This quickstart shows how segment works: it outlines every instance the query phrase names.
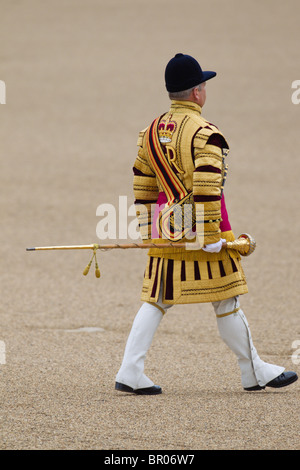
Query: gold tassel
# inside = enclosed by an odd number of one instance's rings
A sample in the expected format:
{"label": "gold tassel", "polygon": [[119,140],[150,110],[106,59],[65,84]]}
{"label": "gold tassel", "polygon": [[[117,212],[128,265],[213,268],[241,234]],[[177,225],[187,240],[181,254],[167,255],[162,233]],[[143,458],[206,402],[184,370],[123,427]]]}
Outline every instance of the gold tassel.
{"label": "gold tassel", "polygon": [[96,253],[95,249],[94,248],[95,260],[95,276],[98,278],[100,278],[100,272],[97,260]]}
{"label": "gold tassel", "polygon": [[89,271],[92,264],[94,257],[95,259],[95,276],[98,278],[100,278],[100,270],[98,265],[96,253],[98,246],[99,245],[94,245],[93,250],[93,255],[89,263],[86,267],[83,272],[83,275],[87,275]]}
{"label": "gold tassel", "polygon": [[92,257],[89,263],[86,267],[83,272],[83,275],[85,275],[85,277],[88,273],[90,269],[92,263],[95,256],[95,249]]}
{"label": "gold tassel", "polygon": [[87,266],[86,267],[83,272],[83,275],[87,275],[89,271],[90,267],[89,265]]}

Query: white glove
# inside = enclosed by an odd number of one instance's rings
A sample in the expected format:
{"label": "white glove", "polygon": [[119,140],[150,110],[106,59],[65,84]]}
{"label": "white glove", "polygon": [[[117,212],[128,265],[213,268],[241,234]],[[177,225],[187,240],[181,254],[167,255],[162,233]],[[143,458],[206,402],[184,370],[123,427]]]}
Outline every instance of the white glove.
{"label": "white glove", "polygon": [[212,253],[219,253],[222,248],[223,241],[224,242],[226,242],[226,239],[222,239],[222,237],[218,242],[206,245],[204,245],[202,249],[207,252]]}

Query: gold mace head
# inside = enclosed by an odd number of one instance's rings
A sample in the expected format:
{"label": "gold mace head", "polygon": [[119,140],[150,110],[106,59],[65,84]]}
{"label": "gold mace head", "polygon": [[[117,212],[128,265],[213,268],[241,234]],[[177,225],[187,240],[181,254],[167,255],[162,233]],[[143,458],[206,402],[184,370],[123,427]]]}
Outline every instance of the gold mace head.
{"label": "gold mace head", "polygon": [[256,242],[252,236],[246,233],[240,235],[237,239],[231,242],[227,242],[227,248],[236,250],[243,256],[248,256],[253,253],[256,247]]}

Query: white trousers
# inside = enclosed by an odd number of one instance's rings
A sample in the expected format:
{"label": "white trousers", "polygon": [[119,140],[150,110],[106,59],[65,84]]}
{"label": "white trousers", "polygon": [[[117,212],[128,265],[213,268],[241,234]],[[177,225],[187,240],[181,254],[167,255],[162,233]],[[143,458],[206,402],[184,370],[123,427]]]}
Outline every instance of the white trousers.
{"label": "white trousers", "polygon": [[165,311],[173,305],[162,304],[160,300],[155,304],[143,303],[134,320],[126,345],[121,367],[116,377],[116,381],[132,387],[134,389],[150,387],[155,384],[144,374],[144,363],[147,352],[152,342],[155,333],[163,317]]}
{"label": "white trousers", "polygon": [[[283,372],[284,368],[279,366],[267,363],[260,359],[253,343],[248,323],[244,314],[240,307],[238,296],[218,302],[212,302],[216,315],[218,329],[221,337],[228,347],[233,351],[237,358],[240,369],[242,386],[245,388],[257,385],[263,386]],[[126,345],[121,367],[116,376],[116,381],[132,387],[134,389],[150,387],[154,385],[153,381],[148,378],[144,373],[144,364],[147,352],[150,347],[156,331],[163,317],[163,312],[173,305],[162,304],[161,299],[155,304],[143,303],[134,320]]]}
{"label": "white trousers", "polygon": [[267,363],[261,360],[253,343],[249,326],[246,318],[240,306],[238,296],[218,302],[212,302],[216,315],[218,328],[220,336],[227,345],[236,355],[240,369],[242,385],[246,388],[257,385],[264,386],[284,371],[283,367]]}

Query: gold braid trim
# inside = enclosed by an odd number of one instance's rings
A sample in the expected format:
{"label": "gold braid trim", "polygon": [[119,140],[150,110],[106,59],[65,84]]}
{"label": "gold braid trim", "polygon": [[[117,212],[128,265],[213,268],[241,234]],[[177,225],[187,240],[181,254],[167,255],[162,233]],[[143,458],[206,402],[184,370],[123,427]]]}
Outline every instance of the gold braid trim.
{"label": "gold braid trim", "polygon": [[230,312],[221,314],[216,314],[216,317],[220,318],[225,317],[232,314],[237,313],[235,312],[239,311],[240,307],[237,307],[237,308]]}
{"label": "gold braid trim", "polygon": [[153,302],[146,302],[153,306],[157,307],[162,313],[163,315],[165,314],[165,310],[157,304]]}

